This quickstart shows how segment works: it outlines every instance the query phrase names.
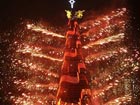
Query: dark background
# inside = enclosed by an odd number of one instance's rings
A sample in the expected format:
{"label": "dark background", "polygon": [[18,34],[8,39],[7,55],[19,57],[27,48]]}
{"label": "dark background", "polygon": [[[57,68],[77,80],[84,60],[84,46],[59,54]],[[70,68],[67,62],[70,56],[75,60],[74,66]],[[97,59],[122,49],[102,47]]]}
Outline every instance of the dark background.
{"label": "dark background", "polygon": [[[64,10],[66,9],[70,9],[70,4],[69,6],[68,0],[1,0],[0,3],[0,22],[1,24],[13,25],[17,23],[19,19],[28,19],[26,18],[30,19],[39,20],[37,19],[43,18],[50,22],[51,22],[54,24],[62,25],[64,23],[63,21],[65,17],[65,13]],[[80,9],[84,9],[88,11],[90,10],[97,11],[104,11],[109,9],[123,6],[127,6],[128,7],[130,11],[132,11],[131,15],[132,15],[136,17],[138,22],[140,18],[139,13],[140,13],[139,9],[138,0],[76,0],[76,2],[74,8],[76,10]],[[4,25],[2,26],[4,29]]]}
{"label": "dark background", "polygon": [[[32,19],[36,21],[37,21],[41,18],[42,18],[51,23],[56,25],[60,25],[60,26],[65,24],[65,21],[64,21],[66,18],[64,10],[66,9],[70,9],[70,5],[68,1],[69,0],[0,0],[0,30],[4,30],[13,27],[23,19]],[[140,15],[139,0],[76,0],[75,7],[74,5],[74,10],[83,9],[85,9],[87,12],[91,10],[96,12],[97,11],[103,11],[108,10],[112,8],[123,7],[123,6],[127,7],[130,12],[130,14],[133,18],[134,17],[136,18],[132,20],[132,24],[137,28],[139,27],[140,19]]]}

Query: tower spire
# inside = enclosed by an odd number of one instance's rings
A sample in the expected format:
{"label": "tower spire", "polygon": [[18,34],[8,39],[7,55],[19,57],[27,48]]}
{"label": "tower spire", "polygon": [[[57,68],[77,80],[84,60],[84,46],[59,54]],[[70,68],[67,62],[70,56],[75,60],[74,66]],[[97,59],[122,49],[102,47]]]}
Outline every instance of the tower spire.
{"label": "tower spire", "polygon": [[70,6],[71,4],[71,8],[72,10],[76,1],[74,0],[69,0]]}
{"label": "tower spire", "polygon": [[[72,10],[75,2],[74,0],[70,0],[71,8],[71,10],[65,10],[67,14],[68,22],[69,29],[67,30],[66,35],[65,48],[64,52],[63,63],[61,69],[61,73],[57,95],[57,105],[67,105],[70,103],[77,105],[78,105],[86,98],[84,97],[89,89],[88,71],[87,70],[85,65],[83,56],[82,51],[82,46],[81,39],[79,31],[79,26],[77,20],[82,18],[84,10],[80,11],[82,10],[77,11],[73,14],[72,15]],[[87,104],[90,105],[92,104]]]}

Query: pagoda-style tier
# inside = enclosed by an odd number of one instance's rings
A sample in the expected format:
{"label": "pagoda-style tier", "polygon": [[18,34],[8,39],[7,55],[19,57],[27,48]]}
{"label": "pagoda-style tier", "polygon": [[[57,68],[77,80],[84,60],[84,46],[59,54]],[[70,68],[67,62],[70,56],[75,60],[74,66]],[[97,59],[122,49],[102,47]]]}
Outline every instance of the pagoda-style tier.
{"label": "pagoda-style tier", "polygon": [[86,68],[82,54],[81,47],[80,35],[79,35],[78,31],[78,27],[77,22],[73,22],[73,28],[67,31],[66,37],[65,50],[63,59],[63,63],[61,69],[61,74],[59,83],[59,87],[57,95],[58,103],[58,105],[61,105],[62,102],[69,103],[73,103],[78,104],[83,96],[81,94],[84,89],[88,89],[89,87],[89,79],[88,81],[89,74]]}

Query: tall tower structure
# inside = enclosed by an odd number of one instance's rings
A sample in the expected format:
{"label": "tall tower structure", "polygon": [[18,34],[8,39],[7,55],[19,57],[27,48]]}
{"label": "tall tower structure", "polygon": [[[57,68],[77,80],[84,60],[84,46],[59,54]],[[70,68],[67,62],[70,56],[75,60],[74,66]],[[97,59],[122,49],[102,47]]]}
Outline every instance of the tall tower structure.
{"label": "tall tower structure", "polygon": [[81,103],[83,100],[85,96],[89,96],[90,92],[89,85],[89,79],[88,81],[89,74],[87,70],[85,65],[84,60],[82,53],[82,49],[81,38],[79,31],[79,27],[76,16],[77,18],[78,17],[80,16],[81,19],[82,14],[80,14],[84,11],[80,11],[76,12],[76,15],[74,18],[71,18],[71,12],[69,11],[67,11],[67,16],[69,19],[68,26],[69,28],[66,34],[65,50],[64,52],[63,63],[61,69],[61,74],[59,84],[59,88],[57,93],[57,97],[58,101],[57,105],[69,105],[71,103],[75,105],[81,105]]}

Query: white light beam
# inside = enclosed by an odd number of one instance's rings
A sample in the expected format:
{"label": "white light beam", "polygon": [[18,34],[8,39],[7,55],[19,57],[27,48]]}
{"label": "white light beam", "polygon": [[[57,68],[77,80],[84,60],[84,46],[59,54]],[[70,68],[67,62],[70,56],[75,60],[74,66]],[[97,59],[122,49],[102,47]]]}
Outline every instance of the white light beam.
{"label": "white light beam", "polygon": [[71,3],[71,8],[75,7],[74,6],[75,0],[69,0],[70,5]]}

